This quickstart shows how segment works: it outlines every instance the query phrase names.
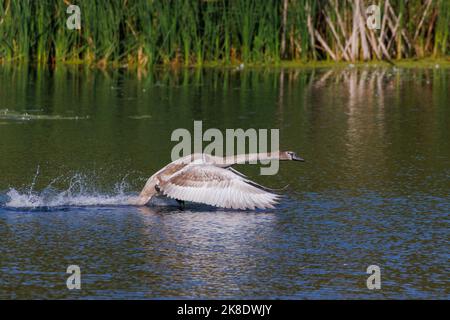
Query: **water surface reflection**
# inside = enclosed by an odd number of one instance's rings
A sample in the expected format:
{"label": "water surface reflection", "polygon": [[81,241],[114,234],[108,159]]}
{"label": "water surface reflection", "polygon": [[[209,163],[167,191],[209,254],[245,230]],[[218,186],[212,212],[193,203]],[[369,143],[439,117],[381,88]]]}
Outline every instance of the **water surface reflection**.
{"label": "water surface reflection", "polygon": [[[449,69],[346,68],[342,69],[273,69],[152,71],[139,76],[122,70],[114,72],[85,71],[75,68],[57,68],[52,75],[46,71],[0,68],[0,153],[0,298],[170,298],[174,297],[343,298],[448,298],[448,230],[450,159]],[[182,211],[175,207],[134,208],[122,205],[127,196],[139,192],[147,177],[170,161],[170,134],[174,128],[192,128],[194,120],[203,120],[204,128],[280,128],[281,148],[296,151],[308,161],[303,164],[283,163],[277,176],[259,176],[257,167],[245,166],[237,168],[257,182],[275,188],[283,188],[284,198],[276,210],[251,212],[212,210],[206,207],[191,205]],[[373,263],[382,268],[382,290],[374,292],[366,288],[366,267]],[[78,263],[82,270],[82,291],[66,290],[66,267]]]}

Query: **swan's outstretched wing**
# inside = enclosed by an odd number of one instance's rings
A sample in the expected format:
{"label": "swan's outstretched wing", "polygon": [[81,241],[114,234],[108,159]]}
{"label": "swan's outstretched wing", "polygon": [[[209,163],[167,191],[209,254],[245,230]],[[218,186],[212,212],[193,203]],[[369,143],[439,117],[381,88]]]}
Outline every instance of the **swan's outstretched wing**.
{"label": "swan's outstretched wing", "polygon": [[219,207],[238,209],[273,208],[279,196],[264,190],[251,181],[236,173],[227,169],[221,168],[208,164],[191,164],[172,176],[167,180],[162,182],[159,186],[162,193],[171,198],[186,201],[197,202]]}

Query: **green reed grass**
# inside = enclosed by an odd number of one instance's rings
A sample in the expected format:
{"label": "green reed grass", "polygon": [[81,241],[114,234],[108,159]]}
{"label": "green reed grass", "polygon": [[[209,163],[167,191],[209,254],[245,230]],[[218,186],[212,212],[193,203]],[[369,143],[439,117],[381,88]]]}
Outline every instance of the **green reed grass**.
{"label": "green reed grass", "polygon": [[[352,34],[354,1],[342,1],[288,0],[287,25],[283,25],[283,0],[108,0],[84,0],[72,1],[81,7],[81,30],[68,30],[66,26],[67,15],[66,10],[68,1],[3,0],[0,4],[0,62],[13,61],[26,61],[36,63],[85,62],[103,66],[109,63],[118,65],[139,66],[165,64],[190,66],[207,64],[261,63],[276,64],[283,60],[330,60],[334,53],[336,61],[343,59],[342,47]],[[450,4],[448,0],[433,0],[426,16],[422,17],[428,0],[391,0],[390,4],[399,17],[399,28],[403,33],[393,34],[389,31],[386,35],[394,40],[389,50],[394,59],[430,56],[447,56],[449,48]],[[315,38],[315,31],[321,35],[329,48],[325,49]],[[336,38],[326,21],[326,16],[335,27],[340,40]],[[421,19],[424,19],[423,27],[414,40],[416,29]],[[371,59],[377,58],[373,48],[369,48]],[[284,40],[286,44],[283,56],[280,45]],[[384,1],[378,1],[383,11]]]}

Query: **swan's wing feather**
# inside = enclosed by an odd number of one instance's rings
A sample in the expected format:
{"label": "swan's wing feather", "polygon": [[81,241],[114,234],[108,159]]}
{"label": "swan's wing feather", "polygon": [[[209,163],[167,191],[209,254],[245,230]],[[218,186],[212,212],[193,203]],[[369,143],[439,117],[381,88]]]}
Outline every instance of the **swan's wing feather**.
{"label": "swan's wing feather", "polygon": [[257,187],[253,182],[227,169],[208,164],[190,164],[167,180],[162,182],[159,186],[163,194],[171,198],[186,201],[197,202],[219,207],[238,209],[273,208],[276,203],[279,196]]}
{"label": "swan's wing feather", "polygon": [[235,169],[230,166],[231,167],[226,167],[226,169],[234,173],[243,178],[247,178],[247,176]]}

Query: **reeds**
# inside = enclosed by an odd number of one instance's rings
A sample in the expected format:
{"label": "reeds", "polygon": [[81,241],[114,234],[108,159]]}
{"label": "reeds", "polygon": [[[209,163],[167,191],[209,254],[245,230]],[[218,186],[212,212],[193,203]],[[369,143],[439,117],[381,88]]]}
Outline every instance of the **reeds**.
{"label": "reeds", "polygon": [[369,30],[366,24],[366,8],[370,3],[360,0],[345,1],[331,0],[161,0],[82,0],[72,3],[79,5],[81,10],[81,30],[69,30],[66,26],[68,1],[4,0],[0,3],[0,61],[27,61],[40,63],[83,62],[104,66],[110,63],[122,66],[143,66],[159,64],[182,65],[226,64],[246,62],[275,64],[282,60],[342,60],[347,61],[413,58],[448,55],[450,22],[450,3],[446,0],[395,0],[375,1],[380,7],[382,15],[381,30]]}

